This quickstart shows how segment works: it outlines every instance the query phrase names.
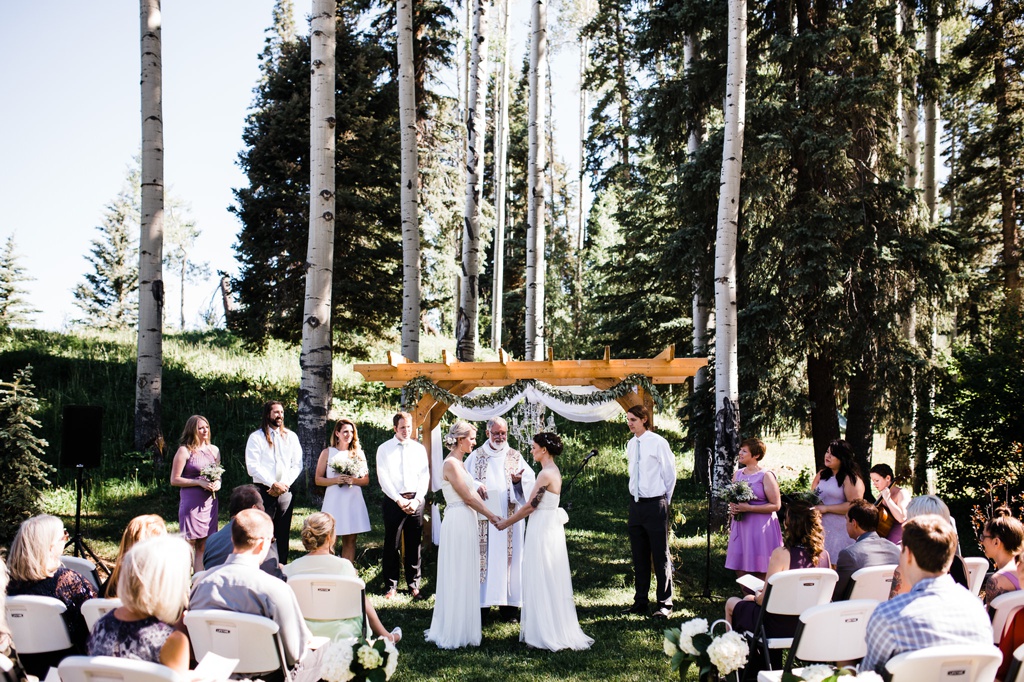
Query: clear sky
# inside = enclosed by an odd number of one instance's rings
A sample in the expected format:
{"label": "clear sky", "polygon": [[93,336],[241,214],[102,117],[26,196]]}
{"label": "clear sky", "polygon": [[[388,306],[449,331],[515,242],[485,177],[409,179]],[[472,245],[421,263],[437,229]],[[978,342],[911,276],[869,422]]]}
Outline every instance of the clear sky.
{"label": "clear sky", "polygon": [[[139,2],[124,0],[35,2],[0,0],[0,191],[0,241],[13,233],[23,265],[34,280],[26,284],[38,327],[60,329],[79,314],[71,291],[90,268],[85,258],[107,205],[121,188],[129,164],[140,149]],[[237,161],[245,119],[259,75],[259,60],[274,0],[170,0],[162,3],[163,97],[165,185],[170,193],[189,203],[201,234],[194,256],[209,263],[212,270],[237,271],[232,249],[240,224],[227,209],[233,201],[232,189],[246,183]],[[213,278],[186,291],[186,321],[191,327],[217,288]],[[523,2],[513,15],[514,64],[520,64],[528,23]],[[178,327],[178,280],[165,270],[167,293],[166,328]],[[311,0],[295,0],[296,28],[306,34]],[[575,109],[567,106],[557,127],[570,139],[576,134]],[[576,56],[565,54],[563,67],[572,73]]]}

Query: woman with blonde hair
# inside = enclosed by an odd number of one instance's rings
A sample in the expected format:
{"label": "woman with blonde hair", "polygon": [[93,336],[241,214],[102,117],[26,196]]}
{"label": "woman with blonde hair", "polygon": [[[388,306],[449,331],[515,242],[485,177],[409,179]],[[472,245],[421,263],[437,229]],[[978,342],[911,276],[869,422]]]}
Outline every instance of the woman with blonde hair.
{"label": "woman with blonde hair", "polygon": [[123,532],[115,565],[107,581],[104,594],[108,599],[117,597],[117,586],[124,558],[131,548],[136,544],[148,538],[165,535],[167,531],[165,522],[159,515],[149,514],[134,517],[128,524]]}
{"label": "woman with blonde hair", "polygon": [[211,431],[209,422],[204,416],[194,415],[187,420],[179,441],[180,446],[174,456],[171,467],[170,484],[180,488],[179,526],[182,536],[194,547],[194,572],[203,570],[203,554],[207,537],[213,535],[218,530],[218,503],[216,495],[221,486],[220,474],[206,473],[220,469],[221,456],[218,448],[211,443]]}
{"label": "woman with blonde hair", "polygon": [[[308,554],[281,567],[285,575],[290,577],[302,574],[327,574],[358,578],[358,573],[350,560],[333,555],[336,540],[335,521],[331,514],[324,512],[316,512],[305,519],[301,533],[301,540]],[[314,635],[329,637],[334,640],[360,637],[360,618],[343,620],[325,621],[306,620],[307,626]],[[400,629],[389,633],[380,620],[369,598],[365,596],[364,603],[368,625],[372,634],[398,643],[401,636]]]}
{"label": "woman with blonde hair", "polygon": [[342,538],[341,556],[351,562],[355,562],[356,550],[356,535],[370,530],[371,526],[362,490],[370,481],[366,457],[360,446],[356,424],[348,419],[338,419],[330,440],[330,446],[321,452],[315,472],[315,484],[326,487],[322,511],[330,513],[337,523],[336,533]]}
{"label": "woman with blonde hair", "polygon": [[89,640],[89,654],[119,657],[164,664],[183,676],[189,670],[190,650],[187,636],[175,628],[188,604],[191,575],[191,550],[188,543],[179,537],[164,535],[141,541],[133,547],[124,558],[119,578],[118,593],[123,605],[109,612],[97,621]]}

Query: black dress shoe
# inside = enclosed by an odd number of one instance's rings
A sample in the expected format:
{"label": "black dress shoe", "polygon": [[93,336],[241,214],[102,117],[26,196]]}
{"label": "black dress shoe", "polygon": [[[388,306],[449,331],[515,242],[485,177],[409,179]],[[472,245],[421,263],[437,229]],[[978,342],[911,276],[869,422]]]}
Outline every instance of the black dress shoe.
{"label": "black dress shoe", "polygon": [[634,604],[628,608],[621,611],[620,613],[623,615],[646,615],[648,611],[648,605]]}

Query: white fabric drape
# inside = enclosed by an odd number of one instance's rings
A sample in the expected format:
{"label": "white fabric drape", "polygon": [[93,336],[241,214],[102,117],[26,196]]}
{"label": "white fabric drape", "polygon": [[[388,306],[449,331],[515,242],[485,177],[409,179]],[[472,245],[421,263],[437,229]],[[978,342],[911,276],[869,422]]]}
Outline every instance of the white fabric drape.
{"label": "white fabric drape", "polygon": [[[523,399],[533,402],[539,402],[561,416],[572,421],[588,423],[606,421],[615,417],[624,411],[617,401],[613,400],[595,404],[578,404],[568,403],[546,394],[529,385],[524,391],[502,402],[489,407],[469,408],[453,405],[449,409],[454,415],[469,421],[484,421],[493,417],[504,415]],[[585,395],[598,392],[598,388],[591,386],[580,386],[576,387],[564,387],[560,389],[579,395]],[[470,399],[491,393],[499,389],[479,388],[464,396]]]}

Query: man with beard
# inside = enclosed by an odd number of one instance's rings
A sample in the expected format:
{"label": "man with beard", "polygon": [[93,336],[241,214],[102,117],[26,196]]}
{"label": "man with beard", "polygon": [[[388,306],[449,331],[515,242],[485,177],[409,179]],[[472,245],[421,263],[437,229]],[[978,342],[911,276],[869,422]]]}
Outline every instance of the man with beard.
{"label": "man with beard", "polygon": [[297,435],[283,426],[284,409],[281,402],[271,401],[264,405],[261,428],[250,435],[245,450],[246,467],[261,495],[266,513],[271,517],[281,563],[286,565],[289,555],[289,537],[293,506],[293,498],[290,488],[302,470],[302,451]]}

